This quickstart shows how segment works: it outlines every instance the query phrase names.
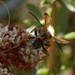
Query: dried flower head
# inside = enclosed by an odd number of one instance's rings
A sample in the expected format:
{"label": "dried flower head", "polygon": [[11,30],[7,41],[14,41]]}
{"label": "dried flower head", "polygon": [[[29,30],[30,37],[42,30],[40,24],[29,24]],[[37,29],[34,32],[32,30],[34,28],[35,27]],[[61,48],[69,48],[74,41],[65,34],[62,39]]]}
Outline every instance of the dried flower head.
{"label": "dried flower head", "polygon": [[21,29],[22,28],[16,27],[12,27],[4,26],[6,27],[2,27],[0,30],[0,62],[8,66],[13,65],[23,70],[29,70],[36,66],[39,61],[40,61],[46,56],[45,53],[44,53],[42,48],[40,48],[36,49],[32,48],[32,44],[34,41],[34,39],[29,38],[33,36],[29,34],[28,35],[26,31]]}

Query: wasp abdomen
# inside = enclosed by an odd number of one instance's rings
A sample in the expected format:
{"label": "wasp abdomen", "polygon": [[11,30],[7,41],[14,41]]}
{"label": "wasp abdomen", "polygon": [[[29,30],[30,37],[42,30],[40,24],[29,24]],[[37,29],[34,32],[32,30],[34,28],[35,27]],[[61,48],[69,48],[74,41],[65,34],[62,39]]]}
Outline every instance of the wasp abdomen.
{"label": "wasp abdomen", "polygon": [[33,48],[36,49],[40,48],[42,44],[43,46],[44,42],[41,40],[43,39],[37,38],[32,44]]}

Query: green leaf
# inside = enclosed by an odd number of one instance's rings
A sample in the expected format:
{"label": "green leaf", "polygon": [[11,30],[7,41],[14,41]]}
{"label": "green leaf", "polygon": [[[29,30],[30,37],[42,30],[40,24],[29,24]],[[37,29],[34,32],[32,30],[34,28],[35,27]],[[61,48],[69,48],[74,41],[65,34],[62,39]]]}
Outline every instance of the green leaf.
{"label": "green leaf", "polygon": [[27,4],[26,6],[28,10],[38,17],[38,18],[42,19],[43,18],[41,12],[40,11],[35,5],[31,4]]}
{"label": "green leaf", "polygon": [[40,5],[41,7],[45,7],[46,5],[54,2],[56,0],[42,0]]}
{"label": "green leaf", "polygon": [[28,25],[37,25],[35,26],[40,27],[40,25],[37,21],[29,19],[27,19],[22,22]]}
{"label": "green leaf", "polygon": [[40,68],[42,69],[37,70],[37,75],[48,75],[48,71],[49,72],[47,68]]}
{"label": "green leaf", "polygon": [[63,0],[63,1],[65,5],[70,11],[75,12],[75,0]]}
{"label": "green leaf", "polygon": [[63,37],[66,39],[70,40],[75,39],[75,32],[71,32],[67,34]]}
{"label": "green leaf", "polygon": [[62,33],[62,31],[64,35],[66,33],[68,29],[68,24],[69,26],[68,22],[69,24],[68,20],[69,22],[69,16],[70,12],[66,7],[62,1],[63,0],[58,0],[61,5],[61,7],[57,8],[57,19],[56,17],[57,23],[57,28],[56,26],[57,30],[56,28],[56,34]]}

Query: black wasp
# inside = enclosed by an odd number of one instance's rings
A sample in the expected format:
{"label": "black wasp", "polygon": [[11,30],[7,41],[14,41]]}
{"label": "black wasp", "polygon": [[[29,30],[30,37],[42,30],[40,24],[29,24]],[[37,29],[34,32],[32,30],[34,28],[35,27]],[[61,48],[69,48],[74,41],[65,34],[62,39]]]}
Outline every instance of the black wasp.
{"label": "black wasp", "polygon": [[48,31],[48,27],[51,22],[51,17],[48,17],[50,16],[46,13],[44,13],[44,15],[45,25],[43,26],[38,19],[33,13],[29,12],[29,13],[35,17],[42,27],[38,29],[39,28],[34,28],[31,32],[35,31],[33,32],[35,32],[35,36],[37,36],[33,39],[35,39],[33,43],[32,44],[32,48],[37,49],[41,47],[42,47],[45,54],[47,53],[48,55],[47,48],[51,46],[50,41],[51,39],[57,43],[57,44],[60,48],[62,50],[59,44],[60,43],[65,44],[69,42],[65,40],[57,37],[56,36],[52,36],[50,32]]}

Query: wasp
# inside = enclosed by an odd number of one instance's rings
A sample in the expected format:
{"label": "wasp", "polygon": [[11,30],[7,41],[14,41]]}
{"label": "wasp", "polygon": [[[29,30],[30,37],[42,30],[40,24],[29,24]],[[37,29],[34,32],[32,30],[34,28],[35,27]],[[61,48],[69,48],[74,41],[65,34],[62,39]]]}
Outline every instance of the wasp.
{"label": "wasp", "polygon": [[33,32],[35,32],[35,37],[36,35],[34,42],[32,44],[32,48],[37,49],[41,47],[42,47],[45,54],[48,54],[47,50],[45,50],[51,46],[50,41],[52,38],[52,41],[55,41],[57,45],[58,45],[61,50],[63,49],[61,48],[59,43],[65,44],[70,42],[69,41],[59,38],[55,36],[52,36],[50,32],[49,33],[48,28],[52,20],[50,16],[49,18],[49,15],[46,13],[44,13],[44,15],[45,25],[43,26],[38,19],[33,13],[29,12],[29,13],[35,17],[42,27],[38,29],[39,28],[34,28],[31,32],[35,31]]}

